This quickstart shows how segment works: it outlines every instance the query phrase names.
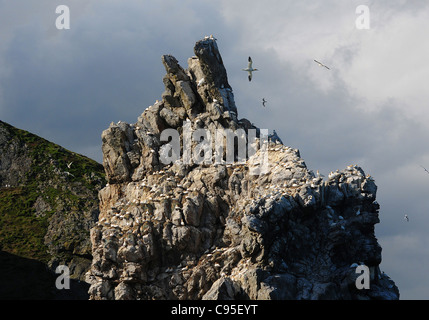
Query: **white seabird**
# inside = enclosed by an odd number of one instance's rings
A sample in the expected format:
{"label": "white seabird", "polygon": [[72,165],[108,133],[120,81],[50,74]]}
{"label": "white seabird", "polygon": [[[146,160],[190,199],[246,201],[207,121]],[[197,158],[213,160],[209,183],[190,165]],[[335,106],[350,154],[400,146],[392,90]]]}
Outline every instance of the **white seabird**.
{"label": "white seabird", "polygon": [[199,87],[205,83],[205,78],[201,78],[203,79],[200,79],[197,85],[197,87]]}
{"label": "white seabird", "polygon": [[64,173],[68,176],[73,176],[74,178],[74,175],[67,171],[64,171]]}
{"label": "white seabird", "polygon": [[405,219],[408,223],[409,222],[409,218],[407,214],[404,215],[404,221]]}
{"label": "white seabird", "polygon": [[318,169],[316,175],[318,176],[316,177],[321,177],[321,178],[325,177],[322,173],[321,175]]}
{"label": "white seabird", "polygon": [[70,169],[73,162],[73,161],[69,163],[68,162],[67,167]]}
{"label": "white seabird", "polygon": [[258,71],[258,69],[254,69],[252,66],[252,62],[253,63],[251,58],[249,55],[248,62],[248,67],[246,69],[242,69],[243,71],[247,71],[248,73],[248,78],[250,82],[252,79],[252,72],[254,71]]}
{"label": "white seabird", "polygon": [[319,66],[324,67],[329,70],[330,70],[330,68],[320,62],[316,60],[314,60]]}

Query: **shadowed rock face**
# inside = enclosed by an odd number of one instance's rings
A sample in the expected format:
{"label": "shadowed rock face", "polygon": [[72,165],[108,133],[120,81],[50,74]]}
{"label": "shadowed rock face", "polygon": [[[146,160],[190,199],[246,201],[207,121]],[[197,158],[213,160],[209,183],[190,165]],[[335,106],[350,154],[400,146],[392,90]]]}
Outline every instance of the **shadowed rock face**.
{"label": "shadowed rock face", "polygon": [[69,289],[57,289],[55,284],[58,276],[43,263],[39,261],[25,258],[11,254],[6,252],[0,251],[0,300],[88,300],[88,291],[89,285],[83,281],[71,279],[69,283]]}
{"label": "shadowed rock face", "polygon": [[[134,124],[114,123],[102,133],[104,165],[109,184],[99,192],[100,204],[100,220],[90,232],[94,258],[86,279],[91,285],[89,292],[91,299],[399,299],[399,293],[393,281],[380,271],[381,249],[374,234],[374,225],[379,222],[375,183],[359,166],[352,166],[332,173],[324,180],[308,170],[298,151],[282,144],[279,139],[269,141],[245,161],[227,164],[223,163],[187,164],[182,161],[166,164],[159,160],[167,142],[160,138],[165,129],[176,129],[181,141],[181,161],[188,149],[199,150],[196,141],[184,146],[184,128],[189,125],[193,130],[204,128],[213,133],[218,129],[243,130],[247,136],[253,128],[262,142],[261,130],[245,119],[238,119],[234,98],[216,42],[210,38],[196,42],[195,56],[188,60],[188,69],[184,70],[172,55],[163,56],[162,61],[167,72],[163,80],[165,87],[162,99],[146,109]],[[356,283],[356,266],[363,263],[370,269],[370,289],[357,290]],[[268,170],[255,174],[260,167],[263,153],[267,155]]]}

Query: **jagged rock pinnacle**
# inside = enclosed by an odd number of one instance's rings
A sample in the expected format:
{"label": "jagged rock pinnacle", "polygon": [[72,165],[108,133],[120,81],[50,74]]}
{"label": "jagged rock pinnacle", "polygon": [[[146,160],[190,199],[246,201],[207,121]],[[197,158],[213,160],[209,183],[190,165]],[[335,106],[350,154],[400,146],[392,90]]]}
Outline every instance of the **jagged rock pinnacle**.
{"label": "jagged rock pinnacle", "polygon": [[[380,272],[381,249],[374,234],[374,224],[379,222],[375,183],[356,165],[331,174],[326,181],[308,169],[298,150],[283,145],[278,137],[259,149],[242,161],[226,162],[223,152],[219,163],[207,162],[189,164],[184,160],[188,152],[198,150],[199,144],[185,142],[190,130],[206,129],[213,133],[219,129],[229,129],[250,138],[252,128],[256,130],[259,141],[264,140],[261,131],[245,119],[238,119],[234,98],[216,41],[207,37],[194,45],[195,56],[188,59],[188,69],[183,69],[172,55],[161,56],[167,73],[163,79],[165,90],[161,98],[142,113],[135,124],[115,123],[102,133],[103,162],[109,184],[100,191],[100,222],[90,231],[93,250],[93,263],[87,275],[91,299],[398,299],[399,293],[392,280]],[[365,263],[371,272],[371,290],[360,290],[355,286],[356,272],[350,266],[357,261]],[[180,139],[179,150],[168,149],[169,143],[161,136],[166,130]],[[163,155],[172,151],[179,153],[179,160],[166,164],[161,160]],[[267,171],[259,171],[263,152],[266,156]]]}
{"label": "jagged rock pinnacle", "polygon": [[113,123],[102,134],[103,164],[110,182],[128,181],[142,178],[145,172],[161,168],[162,164],[159,159],[159,151],[163,144],[160,140],[160,135],[163,130],[181,128],[186,119],[190,119],[193,127],[205,128],[214,133],[218,128],[237,130],[259,129],[255,127],[246,119],[239,120],[232,90],[228,83],[227,74],[215,40],[209,38],[196,42],[194,50],[196,55],[188,60],[188,69],[183,69],[175,57],[171,55],[163,55],[161,59],[166,71],[163,81],[165,89],[161,97],[161,101],[157,101],[146,109],[138,119],[137,123],[130,125],[124,122]]}

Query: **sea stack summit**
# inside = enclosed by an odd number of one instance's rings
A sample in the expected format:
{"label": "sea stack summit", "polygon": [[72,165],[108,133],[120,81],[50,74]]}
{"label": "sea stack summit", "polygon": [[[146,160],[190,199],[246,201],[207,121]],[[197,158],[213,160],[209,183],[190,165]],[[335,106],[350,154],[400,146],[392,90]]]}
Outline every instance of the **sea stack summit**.
{"label": "sea stack summit", "polygon": [[[379,222],[375,181],[356,165],[334,172],[324,179],[308,169],[298,150],[283,145],[280,139],[265,139],[263,131],[246,119],[239,119],[233,93],[216,41],[207,37],[194,45],[195,56],[188,59],[188,69],[183,69],[172,55],[161,56],[167,74],[163,78],[165,89],[160,99],[142,113],[133,125],[123,122],[113,123],[102,134],[103,163],[108,183],[99,193],[100,213],[98,222],[91,230],[93,261],[86,278],[91,285],[89,292],[91,299],[387,299],[399,299],[399,291],[392,280],[380,271],[381,249],[374,233],[374,225]],[[248,143],[252,134],[255,139],[255,153],[247,152],[245,160],[239,157],[239,148],[233,145],[233,163],[227,161],[227,148],[220,149],[221,162],[209,161],[186,163],[182,160],[184,153],[201,154],[201,138],[185,144],[187,133],[211,132],[212,138],[222,129],[241,134]],[[181,142],[176,161],[169,163],[162,161],[162,154],[173,152],[168,146],[171,141],[163,136],[164,132],[176,133]],[[360,265],[367,267],[367,286],[357,286],[360,274],[356,272]],[[262,153],[266,155],[268,170],[260,174],[251,174],[261,165]],[[216,149],[220,145],[213,139],[204,145]],[[220,155],[214,151],[208,154],[213,158]],[[241,140],[238,134],[233,140]]]}

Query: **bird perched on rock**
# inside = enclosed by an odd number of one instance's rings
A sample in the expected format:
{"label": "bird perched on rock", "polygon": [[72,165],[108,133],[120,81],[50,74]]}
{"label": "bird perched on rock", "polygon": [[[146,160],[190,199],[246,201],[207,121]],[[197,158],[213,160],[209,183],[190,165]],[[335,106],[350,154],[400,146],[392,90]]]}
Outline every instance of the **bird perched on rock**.
{"label": "bird perched on rock", "polygon": [[275,130],[273,130],[273,133],[268,135],[268,140],[273,142],[277,142],[277,140],[280,144],[284,144],[283,143],[280,138],[277,134]]}
{"label": "bird perched on rock", "polygon": [[316,172],[317,177],[322,177],[320,178],[326,177],[324,175],[319,172],[319,170],[317,170],[317,174]]}
{"label": "bird perched on rock", "polygon": [[329,70],[330,70],[330,68],[320,62],[316,60],[314,60],[319,66],[324,67]]}
{"label": "bird perched on rock", "polygon": [[254,71],[258,71],[258,69],[254,69],[252,66],[253,63],[251,58],[249,55],[248,62],[248,67],[244,69],[241,70],[249,72],[248,73],[248,75],[249,83],[252,79],[252,72]]}
{"label": "bird perched on rock", "polygon": [[205,83],[205,78],[201,78],[203,79],[200,79],[197,85],[197,87],[199,87]]}

